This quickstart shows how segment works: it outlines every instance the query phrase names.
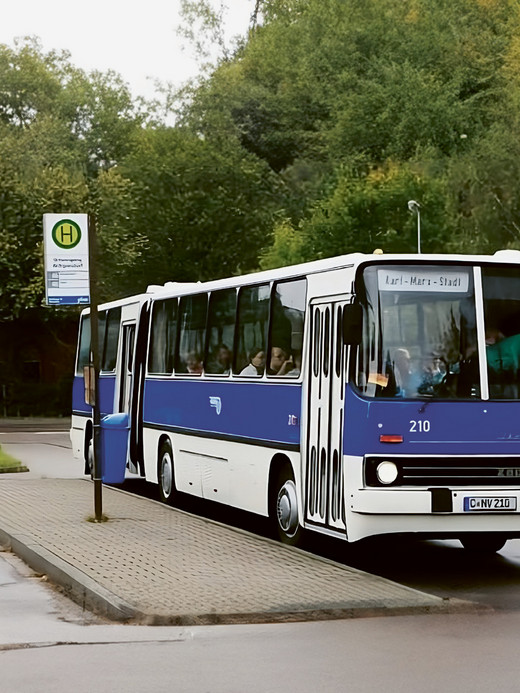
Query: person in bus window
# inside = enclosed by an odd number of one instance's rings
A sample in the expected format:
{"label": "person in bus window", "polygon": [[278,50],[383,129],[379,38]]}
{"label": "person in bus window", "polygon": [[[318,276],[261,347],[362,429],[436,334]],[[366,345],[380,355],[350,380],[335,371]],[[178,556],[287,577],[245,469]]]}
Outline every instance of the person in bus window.
{"label": "person in bus window", "polygon": [[195,352],[190,352],[187,356],[186,361],[187,373],[199,375],[202,374],[203,368],[202,360],[199,355]]}
{"label": "person in bus window", "polygon": [[272,347],[270,364],[268,370],[268,375],[283,376],[287,375],[296,368],[292,359],[292,358],[284,348],[280,347]]}
{"label": "person in bus window", "polygon": [[226,345],[220,344],[217,350],[215,361],[212,365],[212,373],[224,375],[228,375],[230,372],[232,356],[230,349]]}
{"label": "person in bus window", "polygon": [[405,348],[399,348],[395,350],[393,360],[393,374],[395,378],[395,390],[396,396],[404,397],[410,394],[412,376],[410,352]]}
{"label": "person in bus window", "polygon": [[249,351],[249,363],[240,373],[240,375],[252,375],[257,376],[262,375],[264,371],[266,358],[264,350],[258,347],[255,347]]}

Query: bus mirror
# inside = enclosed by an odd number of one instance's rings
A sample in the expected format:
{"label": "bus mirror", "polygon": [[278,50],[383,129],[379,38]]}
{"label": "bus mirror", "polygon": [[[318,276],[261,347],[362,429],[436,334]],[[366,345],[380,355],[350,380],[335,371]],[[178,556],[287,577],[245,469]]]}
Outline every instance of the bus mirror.
{"label": "bus mirror", "polygon": [[344,305],[343,316],[343,337],[345,345],[356,345],[360,344],[362,336],[362,306],[358,303]]}

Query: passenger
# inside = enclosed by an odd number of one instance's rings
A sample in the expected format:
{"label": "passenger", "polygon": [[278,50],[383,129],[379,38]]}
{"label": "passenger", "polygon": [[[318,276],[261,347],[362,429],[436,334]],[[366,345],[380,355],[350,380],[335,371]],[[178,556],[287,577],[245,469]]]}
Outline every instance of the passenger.
{"label": "passenger", "polygon": [[222,344],[217,347],[216,357],[210,368],[208,372],[216,374],[227,375],[230,373],[232,357],[230,349],[226,345]]}
{"label": "passenger", "polygon": [[203,373],[203,365],[201,357],[195,352],[190,352],[187,356],[186,361],[187,373],[199,375]]}
{"label": "passenger", "polygon": [[508,373],[516,378],[520,370],[520,334],[516,334],[491,343],[486,346],[486,358],[490,371],[495,374],[501,374]]}
{"label": "passenger", "polygon": [[411,365],[411,358],[408,349],[404,348],[397,348],[394,353],[394,357],[393,361],[396,390],[396,395],[402,397],[409,396],[412,376]]}
{"label": "passenger", "polygon": [[422,395],[439,396],[441,390],[440,386],[446,382],[447,373],[446,366],[443,359],[435,353],[430,362],[425,366],[420,383],[417,388],[418,393]]}
{"label": "passenger", "polygon": [[504,339],[504,335],[497,326],[493,325],[488,325],[490,326],[486,326],[485,335],[485,339],[486,347],[497,343]]}
{"label": "passenger", "polygon": [[294,370],[295,366],[291,356],[289,356],[286,350],[280,347],[272,347],[270,365],[268,369],[268,375],[284,376],[289,374],[289,372]]}
{"label": "passenger", "polygon": [[263,375],[265,366],[266,359],[265,352],[262,348],[255,347],[249,351],[249,359],[250,363],[240,372],[240,375],[250,375],[259,376]]}

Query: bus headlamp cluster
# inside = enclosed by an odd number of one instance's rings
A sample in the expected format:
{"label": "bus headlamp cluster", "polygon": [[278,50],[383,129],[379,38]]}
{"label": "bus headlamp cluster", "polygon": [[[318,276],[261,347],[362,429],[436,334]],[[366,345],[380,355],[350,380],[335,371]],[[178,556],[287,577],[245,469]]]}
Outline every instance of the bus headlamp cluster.
{"label": "bus headlamp cluster", "polygon": [[377,465],[376,470],[376,475],[379,482],[384,485],[389,485],[393,483],[397,479],[399,471],[395,463],[390,461],[382,461]]}

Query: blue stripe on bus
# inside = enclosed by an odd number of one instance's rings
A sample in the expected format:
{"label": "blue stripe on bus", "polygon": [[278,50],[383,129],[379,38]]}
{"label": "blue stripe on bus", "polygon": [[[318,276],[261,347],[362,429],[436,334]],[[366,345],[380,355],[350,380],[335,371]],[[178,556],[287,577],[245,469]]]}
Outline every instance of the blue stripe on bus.
{"label": "blue stripe on bus", "polygon": [[[419,455],[520,455],[520,421],[518,417],[518,402],[497,401],[441,400],[416,401],[410,400],[369,400],[361,398],[349,386],[346,393],[345,411],[344,452],[351,455],[379,454],[398,455],[404,454]],[[380,443],[380,435],[403,435],[403,443]]]}
{"label": "blue stripe on bus", "polygon": [[[114,413],[114,402],[115,384],[116,380],[115,376],[100,376],[99,381],[100,411],[100,416],[102,417],[108,414]],[[73,413],[79,415],[92,416],[92,409],[85,401],[85,391],[84,380],[82,376],[75,376],[73,381],[72,404]]]}
{"label": "blue stripe on bus", "polygon": [[143,416],[144,426],[211,436],[215,434],[216,438],[236,439],[291,447],[300,445],[301,386],[288,384],[232,382],[172,379],[168,380],[150,379],[145,382]]}

